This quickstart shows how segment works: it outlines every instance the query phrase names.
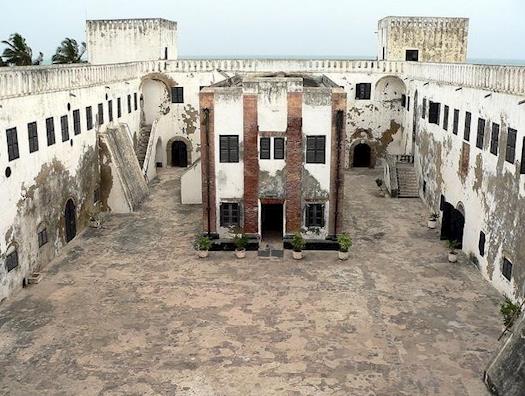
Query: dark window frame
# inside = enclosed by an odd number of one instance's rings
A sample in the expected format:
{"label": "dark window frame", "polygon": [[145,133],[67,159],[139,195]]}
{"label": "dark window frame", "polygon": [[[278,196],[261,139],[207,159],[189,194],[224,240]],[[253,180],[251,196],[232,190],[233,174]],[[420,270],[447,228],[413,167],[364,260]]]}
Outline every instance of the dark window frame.
{"label": "dark window frame", "polygon": [[371,83],[357,83],[355,87],[356,92],[355,95],[355,99],[358,100],[370,100],[371,98]]}
{"label": "dark window frame", "polygon": [[48,242],[47,228],[45,227],[38,231],[37,234],[38,242],[38,246],[39,248],[47,244]]}
{"label": "dark window frame", "polygon": [[220,204],[220,226],[227,228],[231,227],[240,226],[241,216],[240,204],[237,202],[224,202]]}
{"label": "dark window frame", "polygon": [[219,135],[219,155],[220,163],[237,163],[240,161],[239,148],[239,135]]}
{"label": "dark window frame", "polygon": [[267,137],[260,137],[260,143],[259,141],[260,147],[260,154],[259,158],[262,160],[267,160],[271,159],[271,138]]}
{"label": "dark window frame", "polygon": [[93,113],[92,106],[87,106],[86,109],[86,127],[88,131],[92,130],[94,125],[93,122]]}
{"label": "dark window frame", "polygon": [[79,111],[78,109],[73,111],[73,125],[74,135],[78,135],[81,134],[81,124],[80,109]]}
{"label": "dark window frame", "polygon": [[135,91],[134,96],[134,110],[137,111],[138,109],[138,95]]}
{"label": "dark window frame", "polygon": [[441,103],[437,102],[429,101],[429,111],[428,122],[432,124],[439,125],[440,119],[441,107]]}
{"label": "dark window frame", "polygon": [[308,203],[305,207],[305,222],[304,220],[305,227],[316,227],[321,228],[325,226],[325,203]]}
{"label": "dark window frame", "polygon": [[476,147],[480,149],[483,149],[485,134],[486,120],[480,117],[478,119],[477,131],[476,142]]}
{"label": "dark window frame", "polygon": [[517,130],[509,127],[508,129],[507,127],[507,138],[506,151],[505,160],[513,165],[515,161],[516,148],[517,134]]}
{"label": "dark window frame", "polygon": [[274,140],[273,153],[274,151],[274,159],[281,160],[285,158],[285,138],[281,137],[275,137]]}
{"label": "dark window frame", "polygon": [[19,260],[18,251],[19,250],[15,249],[5,257],[5,267],[8,273],[15,269],[19,266]]}
{"label": "dark window frame", "polygon": [[127,99],[128,110],[128,114],[131,114],[132,113],[132,109],[131,94],[128,94]]}
{"label": "dark window frame", "polygon": [[401,106],[402,108],[406,108],[407,102],[407,96],[404,94],[402,94],[401,97]]}
{"label": "dark window frame", "polygon": [[418,62],[419,60],[419,50],[417,49],[406,49],[405,52],[405,61],[414,62]]}
{"label": "dark window frame", "polygon": [[465,141],[469,142],[470,140],[471,124],[472,114],[469,112],[465,112],[464,132],[464,136],[463,137]]}
{"label": "dark window frame", "polygon": [[171,87],[171,103],[178,104],[184,103],[184,87],[176,86],[175,87]]}
{"label": "dark window frame", "polygon": [[421,118],[424,119],[426,118],[427,104],[427,99],[425,98],[423,98],[422,103],[422,111]]}
{"label": "dark window frame", "polygon": [[453,116],[453,129],[452,131],[454,135],[458,135],[459,131],[459,121],[460,113],[459,109],[454,109]]}
{"label": "dark window frame", "polygon": [[117,98],[117,118],[121,118],[122,116],[122,109],[121,98]]}
{"label": "dark window frame", "polygon": [[8,153],[8,161],[12,161],[18,159],[20,156],[18,140],[17,129],[15,126],[14,128],[10,128],[6,130],[7,147]]}
{"label": "dark window frame", "polygon": [[480,232],[478,244],[478,248],[480,256],[483,257],[485,256],[486,238],[485,232],[481,231]]}
{"label": "dark window frame", "polygon": [[311,135],[306,137],[306,155],[305,162],[315,164],[326,164],[326,135]]}
{"label": "dark window frame", "polygon": [[54,117],[50,117],[46,119],[46,125],[47,145],[49,146],[53,145],[56,143],[55,130]]}
{"label": "dark window frame", "polygon": [[512,280],[512,276],[513,264],[510,260],[505,257],[504,256],[503,261],[501,267],[501,273],[503,277],[509,281],[511,281]]}
{"label": "dark window frame", "polygon": [[104,107],[102,103],[99,103],[97,109],[97,125],[100,126],[104,124]]}
{"label": "dark window frame", "polygon": [[35,152],[39,150],[38,133],[38,131],[37,122],[32,122],[27,124],[28,132],[29,152],[31,153]]}
{"label": "dark window frame", "polygon": [[69,122],[68,115],[65,115],[60,117],[61,133],[62,138],[62,142],[68,141],[69,139]]}
{"label": "dark window frame", "polygon": [[520,166],[520,173],[521,175],[525,174],[525,136],[522,140],[522,148]]}
{"label": "dark window frame", "polygon": [[444,105],[443,116],[443,129],[446,131],[448,131],[449,119],[449,107],[448,105]]}
{"label": "dark window frame", "polygon": [[497,156],[498,154],[499,145],[500,129],[500,125],[496,123],[492,122],[491,133],[490,153]]}
{"label": "dark window frame", "polygon": [[113,113],[113,100],[108,100],[108,118],[109,122],[113,122],[114,118]]}

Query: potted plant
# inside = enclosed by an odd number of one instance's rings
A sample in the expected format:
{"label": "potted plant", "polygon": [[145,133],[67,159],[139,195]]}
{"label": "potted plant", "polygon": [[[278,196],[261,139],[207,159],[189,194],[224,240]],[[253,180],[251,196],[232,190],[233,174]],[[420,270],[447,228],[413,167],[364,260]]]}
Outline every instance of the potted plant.
{"label": "potted plant", "polygon": [[458,242],[454,240],[450,240],[448,241],[449,251],[448,256],[448,260],[450,263],[454,263],[457,262],[457,253],[456,249],[458,248]]}
{"label": "potted plant", "polygon": [[194,242],[194,248],[197,252],[199,258],[204,258],[208,257],[209,253],[209,249],[211,248],[212,244],[212,242],[210,238],[204,235],[197,235],[197,236]]}
{"label": "potted plant", "polygon": [[377,187],[378,185],[379,191],[380,196],[385,197],[385,192],[383,190],[383,184],[384,184],[382,179],[379,178],[375,179],[375,180]]}
{"label": "potted plant", "polygon": [[514,303],[511,299],[504,295],[504,301],[500,307],[500,311],[502,315],[505,328],[511,328],[516,320],[519,316],[521,312],[521,306]]}
{"label": "potted plant", "polygon": [[294,259],[299,260],[303,258],[302,250],[304,249],[306,243],[301,233],[300,232],[296,232],[293,236],[291,243],[292,245],[293,250],[292,254]]}
{"label": "potted plant", "polygon": [[340,260],[347,260],[349,256],[349,249],[351,248],[352,244],[352,240],[350,236],[346,233],[345,233],[338,235],[337,240],[339,244],[339,249],[338,256]]}
{"label": "potted plant", "polygon": [[427,225],[429,229],[435,229],[437,224],[438,215],[435,213],[431,213],[429,217]]}
{"label": "potted plant", "polygon": [[238,259],[242,259],[245,258],[246,254],[246,247],[248,243],[248,239],[245,234],[241,233],[239,234],[235,234],[234,239],[234,243],[236,247],[235,254]]}

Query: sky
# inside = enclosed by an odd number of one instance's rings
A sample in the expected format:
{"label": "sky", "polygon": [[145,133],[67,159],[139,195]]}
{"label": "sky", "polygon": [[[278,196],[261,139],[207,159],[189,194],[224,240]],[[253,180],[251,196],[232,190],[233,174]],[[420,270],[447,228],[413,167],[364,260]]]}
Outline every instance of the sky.
{"label": "sky", "polygon": [[67,36],[81,41],[85,41],[85,19],[137,18],[160,17],[178,22],[178,57],[365,57],[374,58],[376,54],[376,41],[377,21],[383,17],[393,15],[422,16],[453,16],[470,18],[468,58],[473,59],[525,59],[525,0],[275,0],[148,0],[144,1],[124,0],[26,0],[4,1],[0,8],[0,40],[6,40],[11,33],[18,32],[26,38],[34,53],[42,51],[46,60],[50,58],[61,41]]}

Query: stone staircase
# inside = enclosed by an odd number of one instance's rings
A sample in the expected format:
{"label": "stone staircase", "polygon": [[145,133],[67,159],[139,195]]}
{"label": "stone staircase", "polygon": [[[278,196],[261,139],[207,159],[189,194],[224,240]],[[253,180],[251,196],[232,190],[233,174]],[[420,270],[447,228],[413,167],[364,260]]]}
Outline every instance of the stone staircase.
{"label": "stone staircase", "polygon": [[136,149],[136,153],[141,169],[143,168],[144,163],[147,150],[151,132],[152,128],[152,125],[142,125],[140,131]]}
{"label": "stone staircase", "polygon": [[419,198],[419,187],[415,171],[413,164],[398,163],[397,166],[398,188],[398,198]]}

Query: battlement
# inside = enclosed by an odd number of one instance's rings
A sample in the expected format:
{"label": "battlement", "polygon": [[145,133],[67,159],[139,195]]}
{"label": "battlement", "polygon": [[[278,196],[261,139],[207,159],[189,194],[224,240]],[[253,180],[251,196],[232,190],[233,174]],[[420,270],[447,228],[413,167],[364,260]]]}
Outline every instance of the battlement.
{"label": "battlement", "polygon": [[87,30],[115,28],[134,29],[138,27],[146,28],[158,26],[175,30],[177,29],[177,22],[160,18],[139,18],[135,19],[110,19],[88,20],[86,22]]}
{"label": "battlement", "polygon": [[426,28],[433,29],[441,27],[460,28],[462,27],[468,29],[469,20],[468,18],[452,17],[421,17],[399,16],[389,16],[379,20],[378,25],[381,29],[388,26],[413,26],[417,28]]}

